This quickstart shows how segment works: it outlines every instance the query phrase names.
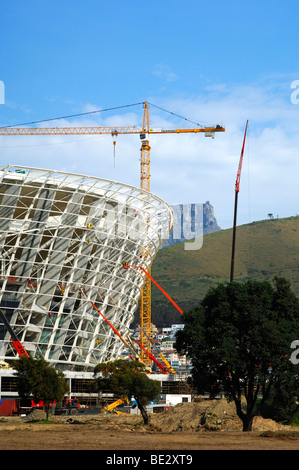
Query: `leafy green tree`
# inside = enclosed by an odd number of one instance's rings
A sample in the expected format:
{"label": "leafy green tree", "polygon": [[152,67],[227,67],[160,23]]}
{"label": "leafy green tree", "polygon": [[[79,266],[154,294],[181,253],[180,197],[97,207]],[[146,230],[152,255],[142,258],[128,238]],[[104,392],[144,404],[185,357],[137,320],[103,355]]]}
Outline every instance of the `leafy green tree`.
{"label": "leafy green tree", "polygon": [[[177,334],[176,347],[179,353],[186,353],[191,357],[193,366],[192,375],[193,386],[201,393],[209,392],[212,397],[223,391],[230,400],[234,400],[237,413],[243,423],[243,431],[252,430],[253,417],[257,411],[256,404],[258,394],[262,395],[262,403],[269,398],[271,389],[284,381],[287,373],[293,375],[289,390],[294,399],[298,399],[299,381],[298,366],[290,362],[290,346],[293,340],[299,338],[299,303],[288,282],[281,278],[275,278],[273,286],[268,282],[249,281],[245,283],[234,282],[211,289],[203,300],[200,306],[183,315],[184,329]],[[247,406],[245,410],[242,402],[245,398]]]}
{"label": "leafy green tree", "polygon": [[31,357],[23,357],[20,359],[14,361],[15,374],[18,379],[18,392],[21,398],[28,398],[32,395],[35,402],[43,401],[48,420],[50,409],[50,404],[56,400],[56,402],[61,402],[64,397],[69,391],[69,387],[64,377],[63,372],[59,370],[57,371],[46,362],[44,358],[34,359]]}
{"label": "leafy green tree", "polygon": [[139,361],[129,361],[121,360],[111,361],[99,364],[95,367],[94,372],[100,390],[105,390],[109,389],[114,394],[116,398],[123,398],[123,399],[132,397],[136,400],[138,408],[140,411],[143,418],[144,424],[148,424],[149,419],[146,407],[149,401],[151,401],[158,397],[161,391],[161,387],[160,382],[149,378],[145,372],[145,365]]}
{"label": "leafy green tree", "polygon": [[264,418],[270,418],[282,423],[289,424],[294,420],[296,415],[299,411],[299,406],[297,394],[294,394],[294,390],[298,389],[298,380],[294,371],[294,366],[290,362],[289,366],[279,378],[279,380],[274,381],[267,399],[259,404],[259,411]]}

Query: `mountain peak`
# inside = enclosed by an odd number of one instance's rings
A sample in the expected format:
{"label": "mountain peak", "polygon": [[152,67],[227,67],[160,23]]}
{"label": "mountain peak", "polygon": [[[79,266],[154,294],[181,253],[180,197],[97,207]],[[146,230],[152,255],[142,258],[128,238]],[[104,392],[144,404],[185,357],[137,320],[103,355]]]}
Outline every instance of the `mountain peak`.
{"label": "mountain peak", "polygon": [[164,242],[160,248],[164,248],[184,241],[189,241],[207,234],[221,230],[218,224],[215,216],[214,209],[209,200],[204,203],[177,204],[175,205],[170,205],[174,212],[174,226],[168,238]]}

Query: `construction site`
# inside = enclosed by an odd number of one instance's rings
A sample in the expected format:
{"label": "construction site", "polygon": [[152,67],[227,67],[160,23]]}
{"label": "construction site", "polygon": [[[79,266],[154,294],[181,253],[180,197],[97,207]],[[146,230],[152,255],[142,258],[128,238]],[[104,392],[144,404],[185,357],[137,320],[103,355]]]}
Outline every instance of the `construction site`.
{"label": "construction site", "polygon": [[[1,128],[0,133],[4,136],[108,134],[112,135],[114,152],[118,134],[137,134],[140,138],[140,188],[96,177],[28,167],[8,165],[0,168],[0,242],[1,246],[0,351],[1,370],[0,389],[0,400],[16,399],[16,380],[10,363],[16,358],[29,355],[35,358],[42,356],[51,365],[63,371],[70,388],[69,400],[78,399],[83,406],[97,406],[99,400],[87,390],[96,364],[125,357],[145,362],[149,375],[162,382],[162,393],[157,406],[171,405],[180,401],[191,401],[191,390],[175,372],[162,354],[154,351],[151,339],[151,284],[155,285],[181,314],[181,309],[151,276],[151,266],[157,252],[173,228],[173,212],[168,204],[150,192],[150,149],[149,138],[151,134],[203,133],[207,137],[214,138],[215,132],[226,131],[221,125],[188,129],[151,129],[149,104],[144,101],[142,124],[139,128],[134,126],[102,128],[17,127]],[[140,309],[139,341],[132,341],[129,328],[137,308]],[[105,400],[115,408],[113,397],[108,393]]]}
{"label": "construction site", "polygon": [[[251,432],[243,433],[241,422],[236,415],[233,403],[228,403],[226,399],[187,403],[180,403],[170,409],[163,412],[150,414],[150,423],[145,426],[140,416],[131,414],[114,414],[63,416],[55,416],[55,422],[47,424],[41,421],[46,413],[38,410],[34,412],[36,421],[28,415],[28,419],[17,416],[5,416],[0,418],[0,450],[86,450],[111,451],[131,451],[149,451],[153,453],[178,454],[190,455],[195,463],[196,455],[191,451],[211,450],[298,450],[298,435],[293,426],[281,425],[271,420],[258,417],[254,418],[253,428]],[[101,460],[107,453],[104,452],[97,457]]]}
{"label": "construction site", "polygon": [[[227,449],[270,449],[275,448],[296,449],[298,441],[293,429],[261,418],[255,418],[252,433],[240,442],[241,424],[233,404],[220,395],[212,401],[208,395],[197,395],[187,382],[188,377],[180,377],[153,343],[151,332],[151,289],[153,284],[181,315],[182,310],[151,274],[151,266],[159,249],[173,228],[174,216],[171,206],[150,191],[150,134],[203,133],[206,137],[215,138],[215,133],[226,131],[222,125],[189,129],[152,129],[149,116],[149,104],[144,102],[143,122],[141,127],[80,128],[20,127],[0,128],[0,135],[112,135],[114,150],[117,134],[139,134],[141,143],[140,154],[140,188],[98,177],[24,166],[9,165],[0,167],[0,284],[0,440],[2,449],[93,449],[101,450],[160,449],[218,449],[223,445]],[[147,404],[147,410],[150,414],[150,423],[146,428],[142,423],[134,400],[118,399],[108,389],[100,394],[91,389],[95,365],[119,359],[143,361],[149,377],[161,383],[161,393],[157,399]],[[62,405],[56,409],[55,432],[45,424],[42,429],[38,423],[45,418],[42,403],[20,400],[12,361],[24,356],[42,357],[56,369],[62,371],[69,386],[69,392]],[[235,187],[235,210],[230,281],[234,275],[234,248],[238,194],[247,123]],[[132,338],[130,327],[139,308],[139,339]],[[222,438],[222,431],[230,431],[230,439]],[[127,441],[130,434],[135,439]],[[71,430],[72,440],[67,437]],[[29,438],[24,438],[24,429]]]}

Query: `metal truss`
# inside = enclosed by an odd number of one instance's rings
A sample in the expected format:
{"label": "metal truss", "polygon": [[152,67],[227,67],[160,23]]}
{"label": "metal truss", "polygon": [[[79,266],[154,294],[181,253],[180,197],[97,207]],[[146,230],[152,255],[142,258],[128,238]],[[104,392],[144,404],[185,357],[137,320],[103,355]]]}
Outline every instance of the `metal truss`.
{"label": "metal truss", "polygon": [[[121,356],[124,346],[109,326],[92,306],[91,300],[125,339],[126,338],[146,280],[142,271],[121,269],[123,261],[149,269],[160,246],[168,236],[173,224],[173,214],[171,209],[164,201],[145,190],[116,182],[93,177],[26,167],[6,166],[0,169],[0,307],[19,339],[30,354],[35,357],[42,355],[47,361],[63,370],[92,370],[95,364]],[[4,326],[0,323],[0,361],[15,358],[15,354]]]}

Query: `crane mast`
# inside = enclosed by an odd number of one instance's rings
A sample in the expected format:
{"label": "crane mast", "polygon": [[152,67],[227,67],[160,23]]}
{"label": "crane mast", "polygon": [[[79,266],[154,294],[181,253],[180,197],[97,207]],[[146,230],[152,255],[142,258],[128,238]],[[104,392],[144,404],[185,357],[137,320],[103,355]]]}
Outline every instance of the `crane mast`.
{"label": "crane mast", "polygon": [[237,217],[238,195],[240,188],[240,182],[241,174],[245,144],[246,137],[247,131],[248,121],[247,119],[245,130],[243,142],[240,159],[238,169],[235,186],[235,193],[234,216],[233,226],[232,247],[231,261],[230,276],[230,282],[232,282],[234,278],[234,273],[235,251],[236,233]]}
{"label": "crane mast", "polygon": [[[151,279],[147,276],[144,283],[141,294],[140,305],[140,344],[145,347],[147,351],[151,351]],[[140,135],[141,142],[140,175],[140,181],[141,189],[143,189],[150,192],[150,152],[151,148],[149,144],[148,136],[150,125],[149,109],[147,103],[145,101],[144,106],[142,133]],[[141,346],[140,350],[141,358],[148,366],[150,363],[150,357],[146,355],[144,350]],[[147,258],[146,249],[145,247],[143,256]],[[149,275],[151,271],[151,267],[149,265]],[[148,195],[144,196],[148,199]]]}

